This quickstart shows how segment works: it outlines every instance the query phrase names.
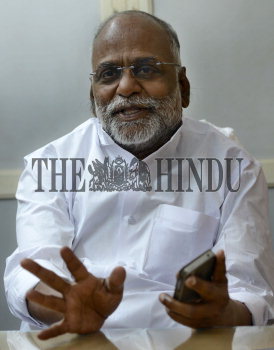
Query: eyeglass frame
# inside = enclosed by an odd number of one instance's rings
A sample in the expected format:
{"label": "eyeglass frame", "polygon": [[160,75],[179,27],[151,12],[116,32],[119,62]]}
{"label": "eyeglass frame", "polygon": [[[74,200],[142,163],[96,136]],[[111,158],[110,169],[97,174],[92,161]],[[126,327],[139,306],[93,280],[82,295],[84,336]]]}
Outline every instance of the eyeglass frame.
{"label": "eyeglass frame", "polygon": [[[125,69],[130,69],[134,77],[134,78],[138,79],[135,75],[133,70],[136,66],[136,65],[132,64],[128,66],[119,66],[114,65],[111,67],[114,67],[119,70],[123,71]],[[157,66],[160,65],[172,65],[177,67],[181,67],[181,65],[177,63],[171,62],[167,62],[157,61],[153,63],[153,64]],[[90,73],[90,79],[91,79],[96,76],[96,74],[98,70],[98,67],[94,72]],[[154,57],[152,58],[145,58],[148,59],[155,59]],[[118,80],[122,79],[121,78],[121,75],[120,75]],[[145,65],[145,64],[146,63],[142,64]]]}

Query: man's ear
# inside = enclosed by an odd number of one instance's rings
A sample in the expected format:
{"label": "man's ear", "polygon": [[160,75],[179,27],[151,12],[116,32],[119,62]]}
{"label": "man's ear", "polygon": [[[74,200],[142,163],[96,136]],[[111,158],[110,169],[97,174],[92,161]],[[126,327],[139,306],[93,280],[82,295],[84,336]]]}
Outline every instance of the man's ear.
{"label": "man's ear", "polygon": [[95,117],[96,115],[95,103],[94,96],[92,88],[92,85],[90,89],[90,94],[91,108],[91,112],[92,112]]}
{"label": "man's ear", "polygon": [[179,73],[179,81],[181,96],[182,102],[182,106],[183,108],[187,108],[189,104],[190,100],[190,84],[188,79],[186,75],[186,69],[185,67],[181,67]]}

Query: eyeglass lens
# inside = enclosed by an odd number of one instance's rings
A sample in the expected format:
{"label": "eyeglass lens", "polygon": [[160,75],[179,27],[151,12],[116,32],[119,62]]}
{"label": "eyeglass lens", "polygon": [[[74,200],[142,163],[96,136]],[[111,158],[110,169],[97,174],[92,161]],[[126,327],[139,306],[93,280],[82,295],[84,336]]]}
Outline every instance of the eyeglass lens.
{"label": "eyeglass lens", "polygon": [[130,69],[136,79],[147,80],[153,79],[158,76],[162,74],[162,70],[161,67],[162,63],[150,58],[149,59],[145,58],[145,59],[136,60],[132,65],[123,67],[112,64],[107,63],[100,66],[98,68],[95,72],[94,77],[96,82],[103,84],[109,84],[114,82],[120,79],[124,69]]}

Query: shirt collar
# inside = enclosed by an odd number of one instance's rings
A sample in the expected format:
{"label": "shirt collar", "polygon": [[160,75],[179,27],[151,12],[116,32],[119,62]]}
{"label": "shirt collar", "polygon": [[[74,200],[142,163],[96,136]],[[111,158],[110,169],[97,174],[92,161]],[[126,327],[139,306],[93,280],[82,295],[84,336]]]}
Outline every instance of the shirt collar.
{"label": "shirt collar", "polygon": [[99,120],[100,119],[96,118],[97,130],[99,139],[102,146],[109,146],[115,144],[116,144],[112,138],[104,131],[102,125]]}
{"label": "shirt collar", "polygon": [[[174,155],[179,141],[180,140],[182,135],[183,123],[182,124],[171,138],[162,146],[157,150],[142,160],[146,161],[152,159],[150,158],[160,157],[160,155],[167,155],[172,156],[173,153]],[[104,130],[98,118],[96,118],[97,127],[99,140],[100,140],[101,146],[111,146],[115,145],[119,147],[125,151],[122,147],[117,144]]]}

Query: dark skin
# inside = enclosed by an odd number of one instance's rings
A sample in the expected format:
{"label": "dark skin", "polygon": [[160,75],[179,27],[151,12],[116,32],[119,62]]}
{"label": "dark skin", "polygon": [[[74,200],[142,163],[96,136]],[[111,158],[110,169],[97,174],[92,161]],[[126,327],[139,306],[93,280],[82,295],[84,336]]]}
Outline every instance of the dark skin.
{"label": "dark skin", "polygon": [[[97,278],[87,271],[85,267],[69,248],[65,247],[61,251],[61,255],[71,273],[75,280],[75,283],[71,283],[63,279],[52,272],[40,266],[32,260],[28,259],[23,260],[21,264],[27,270],[35,275],[55,292],[46,295],[40,292],[36,289],[29,291],[26,297],[29,302],[30,313],[46,323],[61,321],[61,322],[40,333],[39,338],[45,340],[68,332],[73,333],[86,334],[94,332],[101,328],[105,320],[117,307],[122,300],[123,290],[123,284],[126,276],[125,271],[122,267],[115,268],[107,280]],[[53,311],[44,315],[39,306]],[[57,290],[58,296],[56,294]]]}
{"label": "dark skin", "polygon": [[197,304],[179,302],[166,294],[160,294],[160,300],[166,307],[167,312],[171,318],[177,322],[193,328],[205,328],[217,326],[228,326],[249,325],[252,323],[251,314],[244,304],[238,301],[229,298],[225,264],[225,257],[223,251],[219,251],[216,255],[216,266],[211,282],[205,281],[197,277],[193,276],[187,279],[185,283],[187,287],[194,290],[199,293],[203,300]]}
{"label": "dark skin", "polygon": [[[48,271],[29,259],[23,261],[22,266],[37,276],[41,281],[26,297],[30,314],[35,318],[47,324],[62,320],[60,324],[54,325],[40,334],[40,339],[47,339],[68,332],[73,332],[83,334],[99,330],[108,316],[116,309],[122,299],[125,270],[118,266],[103,284],[103,280],[92,275],[68,248],[63,248],[61,255],[75,279],[75,284],[68,283],[52,272]],[[131,14],[116,17],[104,28],[95,41],[92,60],[94,69],[103,62],[111,62],[123,66],[127,66],[138,57],[157,57],[160,61],[177,63],[173,53],[170,48],[170,42],[166,33],[159,24],[144,16]],[[251,314],[245,305],[229,298],[228,292],[224,259],[224,255],[221,251],[217,256],[217,261],[213,281],[207,282],[194,277],[185,281],[189,287],[199,292],[203,299],[201,304],[186,304],[176,301],[170,297],[162,295],[161,302],[166,306],[169,316],[179,323],[195,328],[215,326],[251,325]],[[103,104],[107,104],[116,96],[122,96],[126,98],[133,96],[161,98],[169,96],[179,89],[182,108],[188,107],[189,101],[189,83],[186,77],[185,68],[176,69],[170,66],[166,66],[162,77],[153,81],[137,81],[129,70],[125,70],[121,78],[116,84],[100,86],[93,83],[91,89],[91,98]],[[145,151],[135,153],[136,158],[143,159],[166,143],[168,139],[160,139],[157,143],[152,145]],[[146,111],[137,111],[133,114],[135,119],[147,117]],[[179,125],[175,125],[168,137],[172,136],[177,129]],[[127,118],[121,112],[120,119]]]}

